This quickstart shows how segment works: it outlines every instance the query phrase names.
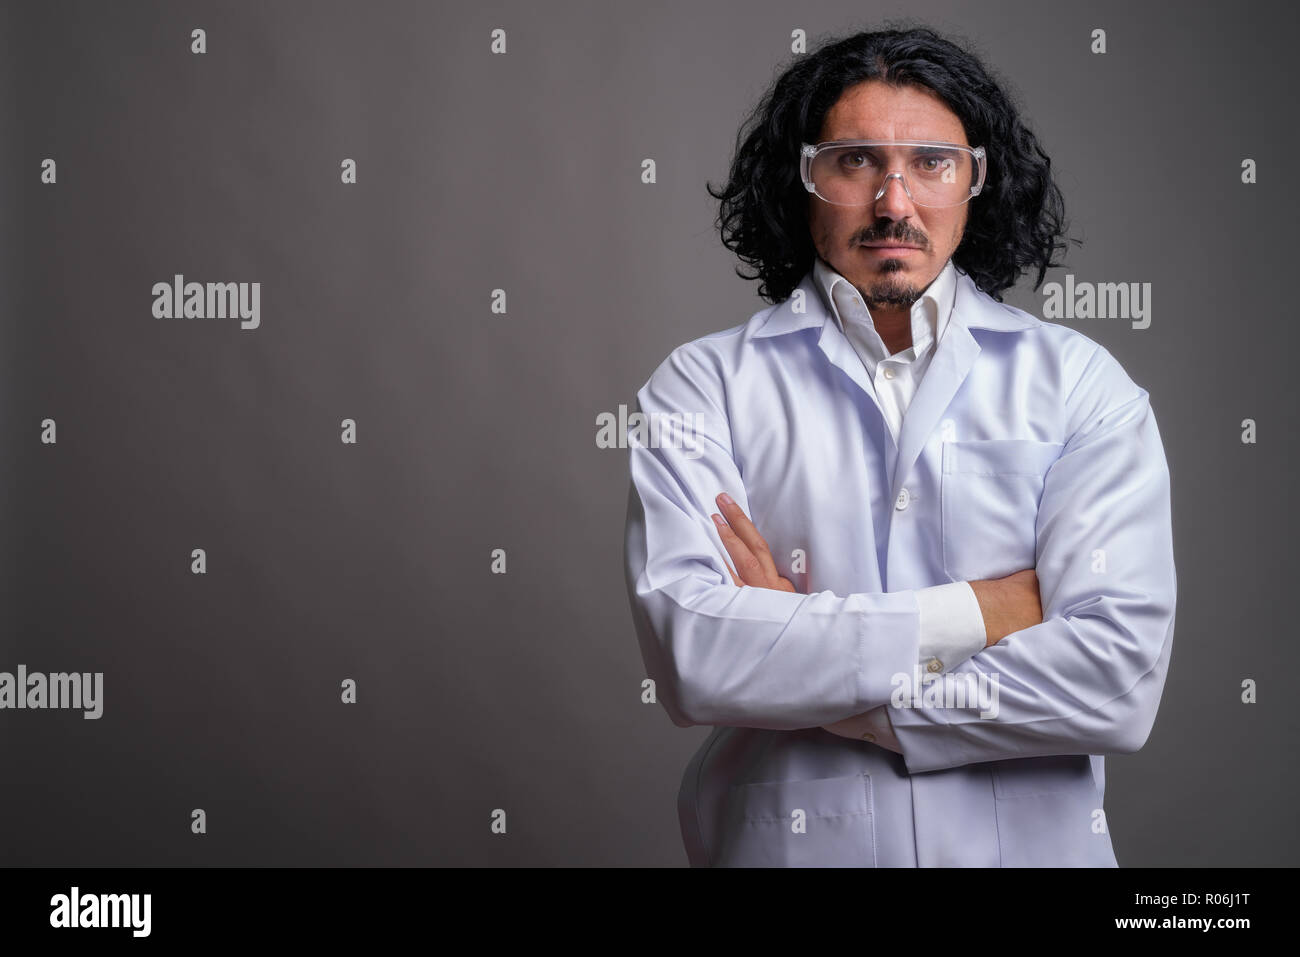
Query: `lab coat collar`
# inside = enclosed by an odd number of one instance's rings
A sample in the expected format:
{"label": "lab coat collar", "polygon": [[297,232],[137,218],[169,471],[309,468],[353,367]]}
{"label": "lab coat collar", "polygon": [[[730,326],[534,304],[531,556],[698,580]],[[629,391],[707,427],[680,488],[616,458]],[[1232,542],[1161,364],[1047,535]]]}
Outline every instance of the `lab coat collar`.
{"label": "lab coat collar", "polygon": [[[1040,321],[1019,315],[1009,307],[995,300],[979,289],[969,275],[959,269],[957,273],[956,293],[950,322],[971,329],[977,328],[1003,332],[1017,332],[1032,328]],[[760,327],[753,332],[753,337],[762,338],[794,332],[827,323],[836,324],[817,287],[813,271],[810,267],[792,295],[774,308]]]}
{"label": "lab coat collar", "polygon": [[[891,497],[897,500],[903,480],[909,475],[923,447],[936,430],[982,348],[972,328],[1008,333],[1019,332],[1042,325],[1042,321],[1007,307],[979,289],[967,273],[958,271],[956,292],[947,332],[940,342],[903,418],[897,443],[889,436],[886,445],[886,457],[891,476]],[[809,328],[820,328],[818,346],[831,362],[854,382],[879,409],[879,400],[864,366],[823,300],[811,268],[801,281],[793,295],[773,309],[751,337],[765,338]]]}

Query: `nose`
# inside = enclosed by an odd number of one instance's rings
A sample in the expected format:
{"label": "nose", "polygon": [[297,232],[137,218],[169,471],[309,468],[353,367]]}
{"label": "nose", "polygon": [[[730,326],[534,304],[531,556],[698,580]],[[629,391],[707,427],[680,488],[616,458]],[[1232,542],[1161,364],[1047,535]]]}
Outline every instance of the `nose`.
{"label": "nose", "polygon": [[879,190],[874,204],[877,215],[893,219],[902,219],[914,212],[914,206],[908,194],[902,173],[894,172],[886,176]]}

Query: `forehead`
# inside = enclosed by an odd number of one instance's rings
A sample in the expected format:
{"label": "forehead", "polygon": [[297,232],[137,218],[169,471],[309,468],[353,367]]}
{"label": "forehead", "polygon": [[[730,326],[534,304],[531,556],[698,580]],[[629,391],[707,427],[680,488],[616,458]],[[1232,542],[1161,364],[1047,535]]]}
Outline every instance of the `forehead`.
{"label": "forehead", "polygon": [[847,88],[824,118],[819,141],[856,139],[907,140],[933,140],[968,145],[960,119],[937,95],[924,87],[891,85],[879,80],[871,80]]}

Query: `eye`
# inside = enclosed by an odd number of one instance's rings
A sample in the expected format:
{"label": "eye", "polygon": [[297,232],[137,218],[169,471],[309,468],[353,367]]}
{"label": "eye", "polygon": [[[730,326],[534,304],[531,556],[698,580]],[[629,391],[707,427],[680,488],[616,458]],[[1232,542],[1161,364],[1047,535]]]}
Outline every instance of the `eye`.
{"label": "eye", "polygon": [[872,157],[869,152],[861,150],[847,150],[841,156],[841,165],[848,169],[853,170],[860,169],[871,163]]}

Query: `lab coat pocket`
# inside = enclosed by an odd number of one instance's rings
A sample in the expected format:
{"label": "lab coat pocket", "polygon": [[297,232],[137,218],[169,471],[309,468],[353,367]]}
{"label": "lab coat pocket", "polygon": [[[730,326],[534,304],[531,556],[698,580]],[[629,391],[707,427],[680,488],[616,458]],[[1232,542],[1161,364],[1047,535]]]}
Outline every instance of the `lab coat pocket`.
{"label": "lab coat pocket", "polygon": [[1089,756],[1085,754],[1069,754],[1005,760],[991,765],[995,798],[1004,798],[1043,794],[1057,791],[1096,787]]}
{"label": "lab coat pocket", "polygon": [[876,867],[873,803],[870,774],[861,773],[849,776],[819,779],[759,782],[735,785],[728,789],[725,831],[715,866],[723,867]]}
{"label": "lab coat pocket", "polygon": [[944,442],[942,448],[941,508],[943,569],[952,581],[967,581],[1002,577],[1036,565],[1036,520],[1046,472],[1063,451],[1065,444],[1027,439],[993,439]]}
{"label": "lab coat pocket", "polygon": [[1112,844],[1106,830],[1102,805],[1088,755],[1057,755],[997,762],[992,769],[1001,865],[1007,867],[1116,867]]}

